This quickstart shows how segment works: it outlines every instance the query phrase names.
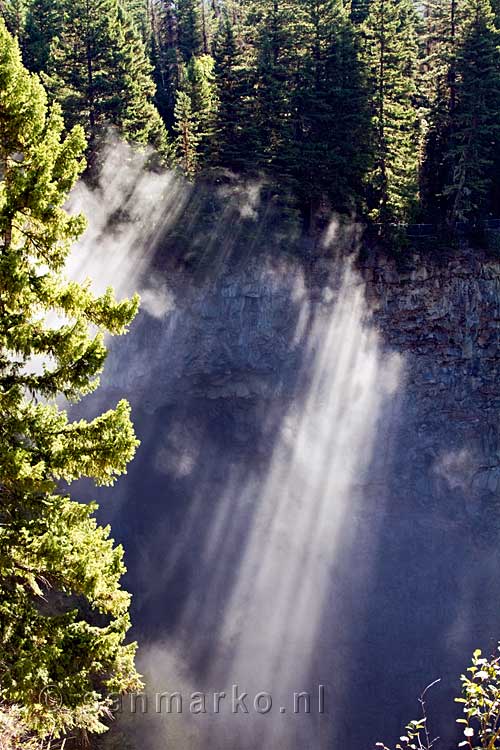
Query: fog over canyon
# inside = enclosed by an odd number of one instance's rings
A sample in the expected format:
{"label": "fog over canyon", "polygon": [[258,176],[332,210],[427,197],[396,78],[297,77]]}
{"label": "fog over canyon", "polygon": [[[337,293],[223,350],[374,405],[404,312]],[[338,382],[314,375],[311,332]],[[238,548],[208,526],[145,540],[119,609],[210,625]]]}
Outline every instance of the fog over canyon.
{"label": "fog over canyon", "polygon": [[[298,238],[260,184],[227,181],[193,189],[171,175],[144,173],[142,159],[122,146],[110,150],[98,188],[76,187],[70,206],[85,211],[91,226],[73,255],[72,274],[93,277],[102,288],[112,282],[120,295],[140,290],[143,307],[128,336],[113,342],[99,392],[77,408],[89,416],[127,397],[141,445],[127,475],[113,489],[82,489],[82,495],[100,501],[100,519],[111,522],[115,539],[124,544],[128,571],[124,584],[133,594],[133,637],[139,641],[138,667],[145,677],[148,703],[132,712],[128,700],[118,722],[132,746],[146,750],[299,750],[327,748],[358,750],[398,739],[407,721],[419,715],[418,696],[431,680],[442,678],[429,695],[429,718],[445,749],[454,744],[456,734],[454,697],[474,647],[492,652],[500,634],[497,614],[500,590],[497,511],[500,486],[500,437],[498,419],[498,335],[500,327],[500,265],[465,247],[441,260],[422,249],[398,262],[375,253],[365,260],[358,228],[332,219],[316,243]],[[155,694],[178,691],[183,697],[183,713],[156,712]],[[247,712],[231,710],[233,686],[248,694]],[[310,712],[294,712],[294,693],[310,692]],[[206,713],[189,711],[192,693],[206,694]],[[254,697],[263,692],[273,699],[268,711],[255,710]],[[226,694],[214,712],[213,692]]]}

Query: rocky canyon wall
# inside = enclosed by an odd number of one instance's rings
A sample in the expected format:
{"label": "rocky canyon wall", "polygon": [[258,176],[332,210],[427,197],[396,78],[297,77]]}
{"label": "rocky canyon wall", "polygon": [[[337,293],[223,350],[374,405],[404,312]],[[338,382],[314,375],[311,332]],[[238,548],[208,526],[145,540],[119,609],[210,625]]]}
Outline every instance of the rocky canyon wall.
{"label": "rocky canyon wall", "polygon": [[229,691],[235,682],[247,690],[278,691],[280,675],[287,690],[325,690],[325,711],[314,705],[310,716],[278,715],[283,696],[266,716],[157,716],[153,708],[121,720],[135,747],[218,750],[334,748],[357,750],[397,739],[407,721],[419,715],[418,696],[429,681],[442,678],[429,697],[429,716],[444,748],[454,745],[459,679],[475,646],[492,653],[500,636],[500,470],[499,391],[500,263],[464,247],[445,260],[425,251],[406,257],[404,267],[380,255],[362,261],[334,258],[329,250],[298,261],[284,252],[229,255],[198,265],[160,255],[155,271],[156,291],[162,301],[157,314],[143,312],[126,339],[113,343],[99,399],[85,409],[107,406],[123,395],[130,400],[141,446],[128,474],[115,488],[98,492],[102,518],[112,522],[114,536],[126,546],[127,586],[133,593],[134,636],[140,641],[139,662],[152,691]]}

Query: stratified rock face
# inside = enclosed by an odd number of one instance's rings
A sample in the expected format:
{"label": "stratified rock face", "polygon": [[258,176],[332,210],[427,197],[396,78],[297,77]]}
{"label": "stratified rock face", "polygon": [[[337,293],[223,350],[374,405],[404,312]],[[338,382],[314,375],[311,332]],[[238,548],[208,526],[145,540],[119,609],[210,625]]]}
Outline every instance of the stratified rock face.
{"label": "stratified rock face", "polygon": [[[378,307],[373,319],[387,346],[404,356],[406,379],[400,391],[399,419],[386,423],[387,434],[380,439],[391,444],[390,460],[382,471],[387,485],[386,505],[375,585],[371,592],[370,616],[366,619],[363,652],[367,664],[378,664],[366,680],[379,697],[374,701],[366,684],[362,690],[379,735],[383,726],[396,730],[392,719],[402,720],[402,704],[408,717],[410,696],[438,676],[443,678],[430,701],[431,717],[435,718],[435,731],[447,740],[453,732],[452,710],[445,700],[459,689],[458,673],[464,671],[473,644],[492,654],[499,639],[499,613],[498,554],[500,482],[500,368],[499,364],[500,296],[500,265],[477,254],[464,252],[437,265],[424,256],[412,258],[405,273],[375,262],[365,272],[368,298]],[[354,710],[356,696],[354,692],[350,710]],[[370,507],[368,494],[363,502]]]}
{"label": "stratified rock face", "polygon": [[[405,474],[412,487],[417,485],[411,477],[417,468],[423,482],[420,486],[422,498],[429,497],[435,507],[439,498],[455,498],[456,517],[482,518],[486,529],[494,530],[494,504],[490,516],[483,511],[500,496],[500,445],[499,426],[500,382],[499,356],[500,330],[500,265],[471,252],[451,259],[442,267],[437,267],[420,257],[412,258],[413,270],[397,274],[386,269],[373,269],[367,273],[369,294],[379,306],[377,321],[388,345],[405,354],[409,375],[406,386],[407,410],[414,416],[408,426],[414,434],[408,447],[417,460],[413,470],[407,461]],[[430,463],[435,467],[434,475],[429,477],[425,467]]]}
{"label": "stratified rock face", "polygon": [[[103,516],[112,521],[114,536],[125,544],[129,571],[127,585],[134,595],[135,636],[141,641],[140,666],[150,678],[150,691],[183,691],[188,704],[191,691],[230,691],[235,683],[252,698],[259,690],[272,692],[273,708],[265,717],[251,707],[248,716],[234,716],[230,707],[214,716],[210,697],[206,715],[175,717],[133,716],[125,723],[141,748],[225,750],[332,748],[355,750],[398,737],[406,721],[419,715],[417,697],[431,680],[443,678],[429,695],[429,715],[446,748],[455,739],[457,707],[451,702],[475,646],[491,652],[500,636],[500,477],[499,386],[500,265],[463,250],[441,266],[426,255],[409,259],[403,271],[387,260],[373,258],[354,270],[349,262],[321,258],[302,264],[281,255],[258,254],[238,263],[226,259],[202,275],[180,266],[157,278],[160,315],[143,314],[127,338],[113,345],[99,406],[111,404],[116,395],[129,397],[142,446],[126,478],[101,498]],[[311,691],[313,705],[309,716],[291,715],[294,692]],[[318,713],[317,684],[325,685],[325,713]]]}

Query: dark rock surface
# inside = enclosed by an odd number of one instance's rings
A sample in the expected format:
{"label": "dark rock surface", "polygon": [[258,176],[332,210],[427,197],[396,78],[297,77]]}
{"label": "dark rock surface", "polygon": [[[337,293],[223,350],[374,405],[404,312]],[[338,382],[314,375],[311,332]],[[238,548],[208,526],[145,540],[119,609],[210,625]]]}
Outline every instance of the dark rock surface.
{"label": "dark rock surface", "polygon": [[[376,332],[380,362],[398,355],[401,363],[400,381],[378,412],[372,452],[366,453],[351,487],[341,537],[323,585],[305,686],[304,658],[295,690],[326,684],[327,713],[293,725],[297,717],[287,717],[287,732],[270,739],[260,735],[263,717],[254,717],[244,731],[218,730],[210,724],[173,730],[166,740],[150,719],[132,717],[137,747],[216,750],[258,748],[361,750],[381,739],[393,743],[408,720],[418,715],[417,696],[431,680],[442,678],[429,697],[430,717],[444,749],[453,746],[459,677],[476,646],[492,653],[500,636],[500,402],[500,263],[463,249],[443,264],[424,254],[407,259],[404,269],[381,257],[363,261],[350,282],[364,297],[366,327]],[[124,395],[131,401],[141,447],[129,473],[115,488],[97,493],[103,518],[112,522],[114,536],[125,545],[128,570],[126,585],[133,594],[134,635],[141,643],[142,665],[147,669],[164,657],[165,690],[174,690],[183,679],[199,690],[223,688],[224,680],[245,682],[245,675],[230,675],[237,645],[225,643],[223,625],[235,589],[267,477],[282,445],[290,416],[306,400],[316,359],[307,345],[309,333],[336,308],[342,263],[326,256],[299,263],[281,253],[269,258],[263,253],[233,263],[227,260],[200,274],[181,264],[167,270],[157,286],[168,302],[158,319],[143,313],[127,338],[113,345],[101,392],[90,408],[103,408]],[[265,641],[269,613],[262,611],[261,636]],[[364,346],[357,327],[344,334]],[[279,462],[287,469],[286,451]],[[294,608],[286,615],[293,625]]]}

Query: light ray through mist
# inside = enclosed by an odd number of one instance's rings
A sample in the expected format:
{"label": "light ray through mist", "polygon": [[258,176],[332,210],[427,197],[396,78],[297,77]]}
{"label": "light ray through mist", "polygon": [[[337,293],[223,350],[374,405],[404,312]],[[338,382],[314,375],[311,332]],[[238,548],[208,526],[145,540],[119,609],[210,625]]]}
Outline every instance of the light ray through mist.
{"label": "light ray through mist", "polygon": [[[193,385],[196,401],[217,402],[221,378],[231,408],[251,408],[267,452],[263,457],[261,445],[224,456],[217,417],[206,417],[207,406],[194,408],[191,419],[155,417],[148,446],[152,454],[148,465],[160,486],[142,476],[141,494],[134,502],[154,505],[158,516],[140,545],[134,564],[134,606],[139,614],[163,599],[183,569],[185,593],[165,634],[139,646],[139,670],[145,674],[149,694],[179,691],[183,697],[183,715],[157,713],[151,703],[145,715],[135,712],[121,718],[140,750],[304,750],[321,748],[322,716],[318,714],[319,682],[337,679],[322,668],[323,623],[326,609],[334,636],[342,626],[342,597],[335,599],[339,580],[354,583],[369,580],[370,544],[376,553],[377,531],[374,527],[355,571],[345,571],[345,565],[356,565],[356,520],[366,511],[363,488],[369,474],[379,425],[402,383],[402,359],[384,351],[370,316],[364,285],[350,261],[335,259],[344,270],[314,303],[301,262],[251,256],[252,273],[239,272],[227,283],[227,261],[245,238],[252,237],[242,254],[245,262],[267,233],[259,209],[259,186],[224,186],[223,209],[212,232],[203,238],[210,273],[198,283],[194,307],[175,296],[169,279],[151,262],[166,233],[176,232],[181,214],[188,249],[199,242],[195,226],[200,208],[191,188],[169,172],[157,175],[143,172],[144,158],[115,143],[109,150],[97,188],[79,185],[71,196],[69,209],[86,213],[90,225],[71,257],[68,271],[74,278],[92,277],[99,293],[112,283],[119,297],[140,291],[145,311],[155,319],[155,344],[136,339],[108,368],[103,379],[115,388],[130,387],[144,411],[153,415],[167,401],[154,377],[169,368],[172,393],[202,344],[198,317],[209,318],[215,305],[222,319],[225,311],[241,325],[236,346],[252,351],[241,377],[231,368],[232,357],[241,364],[242,356],[228,350],[226,342],[213,341],[224,353],[214,356],[214,373],[200,369],[200,386]],[[289,392],[269,391],[269,362],[260,363],[256,331],[277,331],[296,371],[276,377]],[[177,536],[172,540],[170,497],[148,498],[152,486],[161,494],[161,477],[189,487]],[[189,714],[190,694],[226,692],[226,703],[215,715],[211,697],[207,698],[207,714]],[[232,685],[248,694],[249,715],[231,712]],[[246,379],[259,379],[268,415],[248,395]],[[294,714],[295,692],[311,694],[311,714]],[[264,715],[254,710],[254,696],[264,691],[272,697],[272,710]],[[275,323],[281,306],[293,308],[293,315]],[[341,243],[336,229],[327,232],[325,242]],[[255,221],[254,235],[243,228]],[[241,225],[230,218],[241,215]],[[267,296],[259,300],[261,287]]]}
{"label": "light ray through mist", "polygon": [[[242,632],[236,635],[239,644],[234,665],[235,674],[254,673],[253,682],[272,682],[284,689],[294,687],[289,678],[297,679],[298,654],[305,668],[309,665],[331,572],[344,538],[345,519],[355,512],[353,490],[369,466],[376,425],[384,400],[397,388],[398,362],[395,358],[381,363],[376,334],[362,324],[365,312],[362,286],[356,284],[352,272],[347,272],[334,308],[318,318],[308,336],[304,377],[310,381],[302,404],[295,404],[286,421],[285,432],[276,448],[230,606],[224,639],[232,638],[231,625],[243,611],[245,623]],[[265,636],[260,638],[258,624],[264,613],[266,617]]]}
{"label": "light ray through mist", "polygon": [[145,169],[149,152],[136,152],[110,135],[102,156],[102,166],[96,186],[80,181],[71,192],[67,205],[70,214],[84,213],[88,221],[87,229],[74,247],[67,264],[68,275],[80,282],[90,276],[94,292],[103,293],[110,284],[120,298],[139,291],[143,309],[155,317],[163,317],[173,306],[165,281],[156,280],[148,273],[156,243],[161,233],[179,217],[189,199],[190,186],[171,171],[154,172]]}
{"label": "light ray through mist", "polygon": [[[147,679],[146,711],[125,700],[109,745],[144,750],[362,750],[380,739],[392,744],[417,706],[414,699],[431,678],[442,676],[446,695],[435,703],[436,728],[446,745],[454,742],[456,678],[474,647],[494,647],[498,589],[490,510],[495,488],[483,455],[497,449],[488,397],[479,385],[489,358],[465,362],[454,351],[454,321],[463,320],[463,304],[480,312],[494,282],[468,270],[450,276],[423,254],[408,258],[408,271],[397,270],[392,260],[371,253],[359,264],[345,260],[359,239],[359,227],[335,220],[318,243],[297,233],[297,224],[264,183],[249,183],[227,174],[190,186],[171,173],[146,173],[143,156],[112,144],[97,187],[77,186],[70,208],[85,211],[91,224],[71,259],[71,275],[92,277],[98,292],[113,284],[119,297],[140,290],[144,305],[128,336],[112,341],[100,390],[77,407],[83,417],[110,407],[121,397],[128,397],[141,445],[127,475],[111,489],[80,487],[82,500],[98,499],[100,522],[111,524],[116,541],[123,543],[128,572],[123,585],[133,593],[131,638],[139,640],[138,667]],[[157,712],[155,694],[179,692],[183,698],[182,714]],[[248,714],[232,712],[233,685],[247,695]],[[311,695],[311,713],[294,714],[294,692]],[[272,696],[272,710],[257,714],[253,697],[264,690]],[[191,713],[191,694],[206,694],[206,713]],[[325,714],[318,713],[319,684],[324,684]],[[214,692],[227,693],[215,714]]]}
{"label": "light ray through mist", "polygon": [[[148,747],[155,748],[165,739],[176,750],[207,747],[272,750],[310,746],[318,732],[318,684],[311,683],[311,674],[321,674],[320,627],[334,577],[340,575],[347,559],[352,561],[356,518],[362,511],[362,487],[370,468],[378,422],[400,385],[403,364],[397,355],[383,356],[379,340],[369,321],[363,285],[349,264],[337,290],[331,290],[331,299],[312,317],[303,283],[295,285],[303,291],[296,344],[304,349],[297,393],[283,421],[264,482],[236,468],[227,478],[224,496],[220,499],[204,545],[199,554],[200,578],[191,583],[188,601],[174,637],[142,651],[141,667],[149,677],[151,690],[179,690],[188,698],[191,691],[223,691],[230,697],[233,684],[248,693],[251,706],[254,696],[264,690],[272,696],[273,710],[265,715],[234,715],[229,708],[219,716],[165,716],[163,729],[157,728]],[[157,593],[167,584],[169,574],[190,543],[197,516],[206,512],[206,499],[201,491],[190,509],[191,527],[188,523],[176,545],[166,554],[164,575],[160,571],[153,584]],[[190,674],[189,663],[197,631],[204,640],[215,612],[218,628],[211,640],[206,670],[197,683]],[[310,692],[312,715],[294,715],[294,693]],[[233,589],[224,592],[230,565],[235,569]],[[369,576],[364,548],[364,569],[356,570],[356,577]],[[225,607],[217,615],[217,604],[225,596]],[[245,542],[235,554],[244,528]]]}

